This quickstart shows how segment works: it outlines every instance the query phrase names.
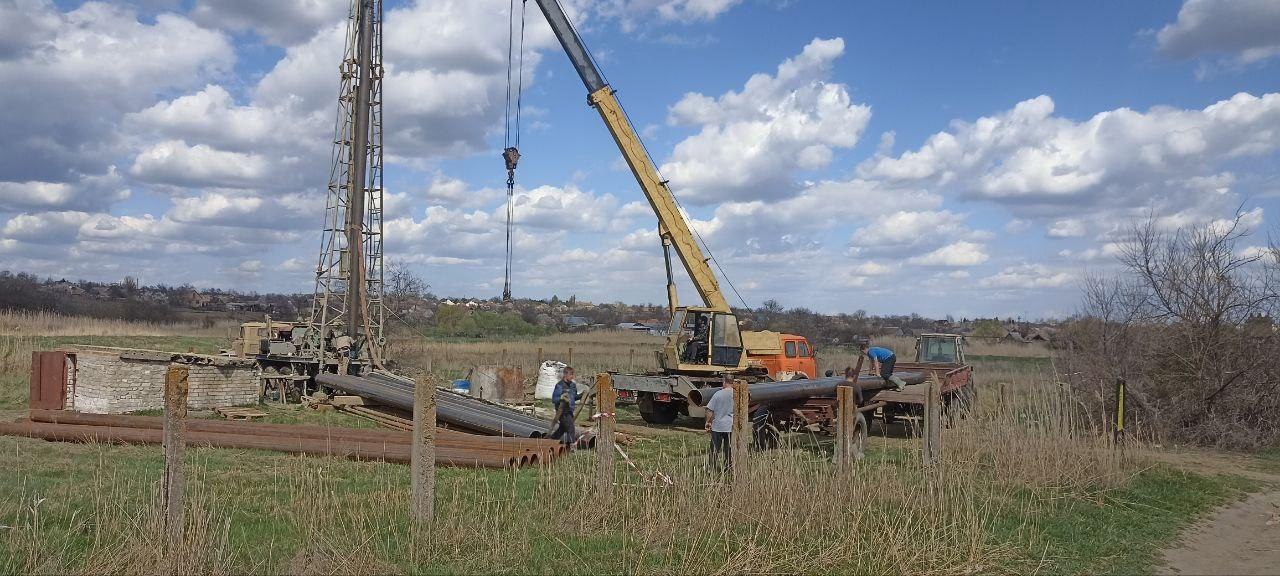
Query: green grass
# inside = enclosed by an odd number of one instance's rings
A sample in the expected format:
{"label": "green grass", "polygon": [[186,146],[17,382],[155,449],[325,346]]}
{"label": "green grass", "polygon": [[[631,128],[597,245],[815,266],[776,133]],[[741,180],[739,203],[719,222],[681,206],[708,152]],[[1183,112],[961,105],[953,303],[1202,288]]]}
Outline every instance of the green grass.
{"label": "green grass", "polygon": [[1265,472],[1280,473],[1280,447],[1271,447],[1257,454],[1257,461],[1254,467]]}
{"label": "green grass", "polygon": [[84,345],[129,348],[151,349],[169,352],[192,352],[202,354],[217,354],[222,350],[230,347],[230,341],[226,338],[202,336],[58,336],[56,337],[39,337],[33,338],[36,349],[52,349],[60,346],[75,345]]}
{"label": "green grass", "polygon": [[1162,466],[1143,471],[1118,489],[1083,498],[1066,494],[1054,500],[1040,513],[1032,517],[1008,517],[1001,519],[995,532],[998,538],[1030,537],[1029,553],[1025,558],[1029,565],[1047,573],[1132,574],[1151,573],[1155,571],[1161,550],[1173,544],[1179,532],[1200,516],[1215,508],[1258,488],[1257,484],[1236,476],[1201,476]]}
{"label": "green grass", "polygon": [[[215,528],[226,527],[229,571],[258,573],[305,568],[315,572],[343,571],[340,559],[307,560],[310,554],[338,551],[368,571],[582,573],[667,572],[693,551],[677,547],[650,550],[626,522],[645,523],[644,511],[631,511],[635,518],[604,520],[600,530],[580,530],[594,518],[556,516],[557,504],[548,501],[548,482],[575,482],[570,498],[589,499],[591,454],[580,454],[548,471],[438,470],[438,511],[447,503],[460,523],[483,525],[497,517],[508,522],[489,530],[468,528],[465,534],[486,536],[475,541],[442,543],[423,564],[414,565],[405,502],[409,482],[407,466],[290,456],[260,451],[193,449],[190,493],[200,509],[215,514]],[[976,497],[993,508],[979,526],[991,548],[1002,552],[986,568],[991,571],[1059,573],[1146,573],[1155,570],[1159,552],[1198,516],[1258,486],[1234,476],[1199,476],[1163,466],[1141,471],[1117,486],[1016,486],[996,470],[978,472]],[[64,444],[0,436],[0,526],[28,527],[38,515],[40,527],[29,544],[0,530],[0,575],[24,570],[16,559],[32,555],[14,546],[35,545],[49,561],[43,572],[103,571],[94,561],[105,552],[96,530],[139,531],[129,522],[149,507],[164,466],[159,448]],[[706,437],[696,432],[666,432],[624,448],[643,469],[693,468],[705,461]],[[38,349],[77,344],[216,353],[229,343],[220,337],[55,337],[35,339]],[[864,473],[898,475],[916,483],[915,452],[905,441],[873,439],[862,464]],[[981,382],[1017,380],[1050,372],[1047,358],[972,356]],[[723,550],[698,551],[706,571],[715,570],[751,546],[771,545],[770,534],[751,533],[757,520],[748,517],[730,527]],[[372,423],[345,413],[263,404],[269,422],[372,428]],[[829,467],[830,439],[802,435],[793,438],[798,472],[824,474]],[[26,405],[26,381],[23,375],[0,376],[0,407]],[[799,541],[785,541],[790,554],[821,554],[826,526],[816,525]],[[1280,469],[1280,449],[1259,457],[1258,466]],[[825,569],[832,572],[867,572],[866,566],[836,564]],[[499,546],[501,550],[487,557],[470,551],[475,546]],[[625,407],[620,422],[637,423],[633,407]],[[481,558],[494,564],[472,565],[467,558]],[[705,491],[721,490],[706,480]]]}
{"label": "green grass", "polygon": [[[1172,543],[1179,530],[1201,515],[1257,486],[1230,476],[1206,477],[1159,467],[1145,470],[1117,488],[1097,492],[1062,489],[1016,491],[1016,498],[1035,506],[1008,505],[984,527],[995,546],[1014,546],[1016,555],[989,568],[1016,572],[1133,574],[1153,572],[1160,549]],[[409,485],[406,466],[286,456],[259,451],[192,449],[190,455],[201,500],[229,522],[230,565],[245,571],[272,571],[288,565],[313,539],[334,538],[333,534],[310,534],[305,529],[307,513],[290,506],[311,492],[336,514],[379,506],[389,492],[404,493]],[[24,512],[40,497],[41,540],[62,550],[61,557],[70,563],[54,571],[73,570],[94,551],[92,530],[84,522],[96,499],[111,498],[119,510],[139,510],[148,505],[150,489],[162,474],[163,460],[157,447],[117,447],[51,443],[0,437],[0,468],[20,471],[13,481],[0,483],[0,525],[22,525]],[[615,551],[636,544],[626,532],[607,531],[585,537],[552,539],[552,530],[534,518],[504,528],[502,545],[519,551],[517,571],[535,573],[613,573],[638,567],[622,565]],[[440,494],[460,493],[479,516],[491,506],[520,506],[539,497],[542,473],[534,469],[517,472],[441,469],[438,478]],[[444,554],[417,568],[408,561],[410,538],[403,509],[381,509],[354,519],[361,535],[377,537],[370,552],[391,570],[470,573],[475,567],[457,563]],[[701,460],[702,438],[692,433],[686,441],[646,441],[627,450],[643,466],[678,457]],[[864,465],[896,467],[913,456],[900,446],[871,447]],[[646,571],[660,570],[671,559],[658,556],[644,559]],[[823,458],[828,442],[822,441],[801,447]],[[120,492],[99,495],[87,486],[124,486]],[[9,556],[8,541],[0,534],[0,558]],[[0,574],[16,569],[0,560]]]}

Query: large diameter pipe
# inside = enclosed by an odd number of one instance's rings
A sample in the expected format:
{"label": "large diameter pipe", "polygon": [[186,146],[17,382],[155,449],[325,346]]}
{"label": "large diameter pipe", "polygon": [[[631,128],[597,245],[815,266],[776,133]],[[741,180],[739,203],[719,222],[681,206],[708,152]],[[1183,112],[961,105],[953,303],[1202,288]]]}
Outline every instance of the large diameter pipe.
{"label": "large diameter pipe", "polygon": [[[189,445],[222,448],[267,450],[309,455],[341,457],[356,460],[379,460],[396,463],[410,462],[409,446],[400,444],[378,444],[367,442],[341,442],[302,438],[272,438],[249,435],[202,432],[189,432],[186,439]],[[162,430],[140,428],[19,422],[15,423],[0,423],[0,435],[21,436],[62,442],[98,442],[118,444],[162,444]],[[531,460],[527,455],[451,448],[437,450],[436,463],[443,466],[498,468],[516,467]]]}
{"label": "large diameter pipe", "polygon": [[[444,393],[437,397],[437,419],[446,423],[488,434],[532,438],[544,437],[551,426],[551,422],[525,418],[517,412],[498,408],[483,402],[471,400],[461,396]],[[320,374],[315,378],[319,384],[369,398],[385,405],[412,412],[412,388],[403,388],[402,384],[386,382],[385,378],[360,377],[331,374]]]}
{"label": "large diameter pipe", "polygon": [[[845,377],[827,377],[823,378],[774,382],[766,382],[749,384],[749,393],[751,404],[761,404],[818,397],[835,396],[837,386],[849,384]],[[865,391],[880,389],[887,387],[883,379],[877,376],[860,376],[855,384],[859,389]],[[721,389],[717,387],[692,390],[686,397],[698,406],[705,406],[714,392]],[[910,385],[923,383],[925,379],[924,374],[919,372],[903,372],[894,374]]]}
{"label": "large diameter pipe", "polygon": [[[407,432],[385,430],[243,422],[216,420],[188,419],[187,431],[321,440],[343,442],[367,442],[377,444],[410,444],[412,436]],[[446,449],[454,448],[493,451],[521,451],[538,452],[553,451],[561,444],[550,440],[481,436],[443,429],[437,431],[437,446]],[[29,417],[32,422],[146,429],[162,429],[163,419],[159,417],[124,415],[91,414],[60,410],[44,410],[34,409],[29,411]]]}
{"label": "large diameter pipe", "polygon": [[[438,389],[437,396],[437,404],[443,403],[451,405],[464,407],[486,413],[495,417],[536,428],[550,427],[550,421],[541,419],[526,413],[522,412],[485,400],[461,394],[445,389]],[[415,385],[413,380],[382,371],[374,371],[362,377],[412,395]]]}

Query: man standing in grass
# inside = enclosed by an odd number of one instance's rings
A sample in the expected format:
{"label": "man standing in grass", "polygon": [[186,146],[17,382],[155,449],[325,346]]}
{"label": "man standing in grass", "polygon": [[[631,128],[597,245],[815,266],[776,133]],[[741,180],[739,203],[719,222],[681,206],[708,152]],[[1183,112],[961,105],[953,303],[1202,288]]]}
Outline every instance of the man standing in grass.
{"label": "man standing in grass", "polygon": [[711,444],[709,456],[710,470],[716,470],[719,457],[723,454],[723,469],[726,473],[731,470],[731,445],[730,441],[734,417],[734,403],[735,380],[731,374],[725,374],[723,380],[721,389],[715,392],[707,403],[705,429],[711,433]]}
{"label": "man standing in grass", "polygon": [[555,384],[552,394],[552,399],[556,404],[556,416],[554,420],[556,427],[551,434],[551,438],[558,438],[567,446],[571,447],[576,439],[576,428],[574,416],[574,408],[577,396],[577,387],[574,377],[575,373],[572,367],[566,366],[562,372],[562,378]]}
{"label": "man standing in grass", "polygon": [[879,375],[887,385],[901,391],[905,386],[905,381],[893,374],[896,361],[896,356],[894,352],[886,348],[870,346],[868,342],[864,341],[860,343],[860,350],[872,360],[872,372]]}

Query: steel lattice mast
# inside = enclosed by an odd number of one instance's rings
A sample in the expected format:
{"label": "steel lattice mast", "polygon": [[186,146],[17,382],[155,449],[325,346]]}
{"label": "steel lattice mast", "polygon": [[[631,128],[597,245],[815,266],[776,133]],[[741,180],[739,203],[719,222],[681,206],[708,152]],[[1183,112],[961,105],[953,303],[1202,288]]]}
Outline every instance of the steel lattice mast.
{"label": "steel lattice mast", "polygon": [[385,343],[383,336],[383,143],[382,120],[382,0],[352,0],[343,56],[331,169],[328,187],[324,230],[316,276],[311,318],[305,348],[309,355],[322,359],[327,346],[325,341],[340,332],[355,338],[362,359],[380,365]]}

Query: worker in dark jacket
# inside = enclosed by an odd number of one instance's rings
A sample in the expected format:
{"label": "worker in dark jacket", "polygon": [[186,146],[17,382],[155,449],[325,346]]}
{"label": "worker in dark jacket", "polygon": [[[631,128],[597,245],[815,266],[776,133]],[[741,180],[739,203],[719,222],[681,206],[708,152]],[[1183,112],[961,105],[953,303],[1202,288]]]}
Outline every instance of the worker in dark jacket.
{"label": "worker in dark jacket", "polygon": [[558,438],[567,446],[572,446],[577,436],[574,415],[574,408],[578,394],[577,387],[574,377],[575,373],[573,368],[566,366],[562,372],[562,377],[553,388],[552,399],[556,406],[556,415],[554,419],[555,427],[550,436],[554,439]]}
{"label": "worker in dark jacket", "polygon": [[879,375],[884,381],[886,385],[901,391],[905,386],[905,381],[893,374],[896,361],[896,354],[891,350],[886,348],[870,346],[868,342],[860,342],[860,349],[872,362],[872,372]]}

